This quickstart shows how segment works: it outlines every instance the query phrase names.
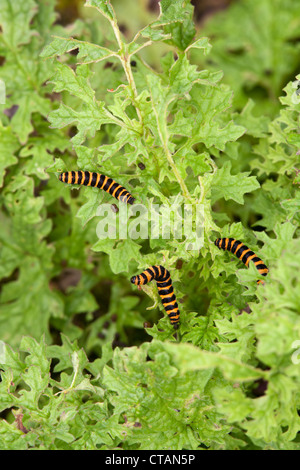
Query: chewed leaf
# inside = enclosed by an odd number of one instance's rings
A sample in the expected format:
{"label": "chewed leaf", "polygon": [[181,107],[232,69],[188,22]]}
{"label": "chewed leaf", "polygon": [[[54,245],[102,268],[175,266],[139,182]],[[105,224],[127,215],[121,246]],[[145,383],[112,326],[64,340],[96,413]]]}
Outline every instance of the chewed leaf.
{"label": "chewed leaf", "polygon": [[82,63],[99,62],[115,55],[117,55],[114,52],[104,47],[91,43],[71,38],[66,38],[56,37],[53,41],[44,48],[41,54],[41,58],[49,58],[59,56],[65,53],[70,52],[76,49],[80,50],[78,51],[77,59]]}
{"label": "chewed leaf", "polygon": [[149,307],[147,307],[147,310],[152,310],[158,307],[160,300],[157,291],[157,289],[154,282],[152,285],[145,285],[141,286],[142,290],[155,302]]}
{"label": "chewed leaf", "polygon": [[194,26],[193,17],[193,8],[189,1],[183,0],[177,0],[173,1],[167,0],[162,0],[159,2],[160,10],[160,14],[157,20],[141,31],[142,36],[149,38],[153,41],[162,41],[164,40],[176,46],[181,50],[185,50],[190,43],[194,36],[196,31]]}
{"label": "chewed leaf", "polygon": [[209,38],[205,37],[201,38],[199,38],[199,39],[192,43],[187,47],[186,52],[191,49],[193,48],[198,49],[203,49],[204,55],[205,55],[209,54],[212,48],[212,46],[209,42]]}
{"label": "chewed leaf", "polygon": [[88,7],[93,7],[97,9],[100,13],[108,19],[110,20],[114,20],[115,18],[115,13],[112,7],[110,0],[86,0],[85,6]]}

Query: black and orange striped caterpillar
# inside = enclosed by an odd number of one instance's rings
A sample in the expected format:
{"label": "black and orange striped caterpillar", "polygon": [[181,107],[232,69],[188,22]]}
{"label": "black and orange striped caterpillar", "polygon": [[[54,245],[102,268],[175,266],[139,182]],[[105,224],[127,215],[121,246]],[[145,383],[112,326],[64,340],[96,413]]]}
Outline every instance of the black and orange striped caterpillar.
{"label": "black and orange striped caterpillar", "polygon": [[159,295],[160,295],[164,308],[171,322],[174,327],[174,329],[178,329],[180,316],[180,313],[174,292],[171,278],[170,273],[167,269],[160,265],[156,265],[148,268],[140,274],[131,278],[131,283],[132,283],[138,286],[146,284],[153,280],[156,280]]}
{"label": "black and orange striped caterpillar", "polygon": [[76,184],[95,187],[102,189],[107,192],[120,201],[127,203],[132,205],[135,200],[132,196],[126,189],[111,178],[99,173],[87,171],[82,171],[70,171],[59,174],[59,180],[65,183],[70,184]]}
{"label": "black and orange striped caterpillar", "polygon": [[[231,238],[217,238],[214,243],[217,247],[225,251],[229,251],[235,255],[248,267],[250,261],[254,262],[254,264],[258,271],[261,275],[266,276],[269,271],[267,267],[260,258],[243,243],[241,241]],[[260,284],[264,284],[263,280],[258,280],[257,283]]]}

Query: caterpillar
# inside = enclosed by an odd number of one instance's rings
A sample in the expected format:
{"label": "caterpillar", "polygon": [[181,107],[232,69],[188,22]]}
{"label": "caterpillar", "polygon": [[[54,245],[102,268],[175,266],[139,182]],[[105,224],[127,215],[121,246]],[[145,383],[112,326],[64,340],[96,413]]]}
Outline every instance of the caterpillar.
{"label": "caterpillar", "polygon": [[152,281],[153,279],[156,280],[158,291],[163,304],[165,310],[174,328],[174,329],[178,329],[180,316],[180,313],[174,292],[171,278],[170,273],[167,269],[160,265],[151,266],[144,271],[140,274],[132,277],[130,282],[138,286],[146,284]]}
{"label": "caterpillar", "polygon": [[76,184],[95,187],[102,189],[107,192],[120,201],[127,203],[132,205],[135,200],[132,196],[124,187],[120,185],[111,178],[99,173],[87,171],[70,171],[59,174],[59,180],[65,183],[70,184]]}
{"label": "caterpillar", "polygon": [[[243,243],[241,241],[231,238],[217,238],[214,243],[217,247],[225,251],[229,251],[235,255],[248,267],[250,261],[254,262],[254,264],[258,271],[261,275],[266,276],[269,271],[267,267],[260,258]],[[263,280],[258,280],[257,283],[260,284],[264,284]]]}

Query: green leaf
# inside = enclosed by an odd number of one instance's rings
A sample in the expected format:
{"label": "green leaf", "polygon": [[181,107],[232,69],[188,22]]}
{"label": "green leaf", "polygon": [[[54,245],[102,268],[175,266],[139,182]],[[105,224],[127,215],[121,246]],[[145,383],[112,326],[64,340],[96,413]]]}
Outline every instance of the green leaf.
{"label": "green leaf", "polygon": [[[63,312],[63,305],[60,296],[51,292],[46,274],[37,259],[27,257],[22,263],[20,267],[20,274],[18,280],[5,285],[0,296],[0,302],[2,315],[0,320],[3,340],[8,341],[14,344],[25,334],[32,334],[35,338],[40,337],[43,332],[49,339],[48,324],[50,316],[62,316]],[[29,292],[27,286],[31,286]]]}
{"label": "green leaf", "polygon": [[40,55],[43,58],[49,58],[59,56],[77,49],[79,50],[77,58],[80,62],[85,63],[97,62],[108,59],[110,57],[116,55],[113,51],[98,45],[83,41],[72,38],[66,38],[56,37],[51,43],[46,46]]}
{"label": "green leaf", "polygon": [[212,46],[209,42],[209,39],[205,37],[198,39],[189,45],[187,49],[185,50],[187,51],[194,48],[197,49],[203,49],[204,55],[205,55],[209,54],[212,48]]}
{"label": "green leaf", "polygon": [[111,20],[115,20],[115,14],[111,4],[110,0],[86,0],[85,6],[88,7],[94,7],[104,16],[108,19]]}
{"label": "green leaf", "polygon": [[114,273],[127,272],[128,270],[129,262],[133,259],[138,261],[141,257],[139,252],[141,248],[137,243],[130,239],[123,240],[119,242],[115,248],[115,241],[107,239],[108,240],[100,240],[93,246],[93,250],[97,252],[99,251],[107,253],[109,255],[111,268]]}
{"label": "green leaf", "polygon": [[[146,2],[117,2],[89,0],[77,19],[67,17],[64,3],[53,0],[28,2],[0,0],[0,54],[2,90],[0,129],[0,413],[0,449],[9,450],[213,450],[299,450],[299,368],[300,306],[298,274],[299,260],[299,76],[292,78],[298,64],[299,14],[293,0],[240,0],[221,12],[207,18],[198,37],[190,0],[161,0],[158,19],[146,7]],[[130,283],[130,277],[158,263],[168,268],[180,313],[180,327],[174,331],[154,281],[138,288]],[[129,207],[98,188],[63,184],[57,173],[79,170],[104,173],[129,190],[137,202]],[[186,238],[175,235],[174,214],[168,213],[174,204],[203,211],[203,217],[191,224],[203,237],[203,247],[190,251]],[[214,246],[217,237],[233,237],[248,245],[269,268],[267,277],[261,277],[252,261],[247,268],[239,258]],[[145,239],[137,235],[141,224],[150,225],[148,215],[154,204],[159,205],[160,225]],[[99,206],[108,201],[108,219],[100,215]],[[129,209],[128,220],[124,224],[121,211]],[[140,202],[146,210],[137,218]],[[184,223],[183,211],[178,220]]]}
{"label": "green leaf", "polygon": [[72,142],[77,145],[81,144],[85,139],[87,135],[93,137],[96,131],[100,129],[101,125],[112,122],[112,120],[105,111],[103,105],[97,105],[96,103],[78,111],[63,104],[61,104],[58,110],[52,111],[49,117],[51,127],[60,129],[74,123],[77,123],[78,133],[72,138]]}
{"label": "green leaf", "polygon": [[16,164],[18,162],[17,158],[13,155],[17,150],[19,145],[17,139],[14,135],[9,127],[4,127],[0,125],[0,187],[2,187],[5,173],[5,169],[11,166]]}
{"label": "green leaf", "polygon": [[[175,345],[171,343],[164,343],[161,347],[171,355],[175,364],[179,367],[182,372],[191,371],[211,369],[218,367],[222,372],[226,378],[232,381],[239,381],[239,382],[255,380],[265,376],[264,372],[260,370],[241,362],[237,359],[206,351],[202,351],[189,344],[185,344]],[[155,351],[160,345],[155,340],[152,344],[151,350]]]}
{"label": "green leaf", "polygon": [[150,25],[142,30],[141,33],[144,37],[149,37],[152,41],[165,40],[170,43],[176,45],[180,50],[185,50],[195,35],[195,27],[193,21],[193,7],[191,6],[189,1],[183,0],[176,0],[171,2],[170,0],[161,0],[159,4],[160,8],[160,14],[158,19]]}
{"label": "green leaf", "polygon": [[29,42],[34,31],[30,30],[30,22],[37,11],[37,7],[34,0],[28,0],[26,6],[19,0],[13,2],[10,0],[1,0],[0,5],[0,23],[2,26],[2,35],[1,42],[4,41],[10,45],[14,50],[21,44],[25,44]]}
{"label": "green leaf", "polygon": [[[297,4],[292,0],[284,2],[280,0],[242,0],[242,2],[232,4],[229,8],[212,16],[206,23],[202,34],[209,37],[214,37],[213,48],[208,60],[213,64],[212,68],[217,70],[222,69],[225,75],[225,80],[234,91],[234,100],[240,110],[246,105],[249,97],[254,97],[256,102],[257,117],[268,114],[275,115],[278,109],[278,103],[277,99],[288,77],[294,74],[297,68],[299,49],[299,44],[294,45],[294,40],[298,37],[300,29],[300,22],[297,16]],[[260,87],[260,94],[256,95],[257,87]]]}
{"label": "green leaf", "polygon": [[213,201],[219,200],[222,196],[226,200],[232,199],[242,205],[244,201],[244,194],[254,191],[260,187],[260,186],[255,176],[249,176],[248,177],[249,173],[244,173],[237,175],[231,175],[230,171],[231,169],[231,163],[227,162],[222,168],[218,169],[214,177],[212,187]]}

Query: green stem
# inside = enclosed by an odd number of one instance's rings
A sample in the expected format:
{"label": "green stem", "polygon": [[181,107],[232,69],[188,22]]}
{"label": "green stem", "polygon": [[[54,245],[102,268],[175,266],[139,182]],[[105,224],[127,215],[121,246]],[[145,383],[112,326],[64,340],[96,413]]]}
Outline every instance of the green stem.
{"label": "green stem", "polygon": [[110,20],[110,22],[117,40],[119,48],[119,57],[123,67],[129,86],[131,90],[132,96],[131,98],[134,105],[141,124],[142,126],[143,119],[137,102],[138,94],[131,68],[130,61],[130,56],[127,52],[127,44],[123,42],[119,28],[115,20]]}
{"label": "green stem", "polygon": [[163,148],[169,164],[181,188],[183,194],[185,198],[191,200],[191,197],[183,178],[181,176],[178,170],[168,147],[168,139],[167,137],[165,138],[159,124],[159,117],[155,108],[154,109],[154,113],[155,113],[158,126],[158,131],[160,139],[163,145]]}
{"label": "green stem", "polygon": [[185,198],[190,199],[191,199],[191,197],[188,190],[183,178],[181,176],[178,170],[171,154],[169,150],[166,142],[164,142],[164,150],[170,166],[181,188],[183,194]]}
{"label": "green stem", "polygon": [[[116,20],[110,20],[111,25],[115,35],[119,48],[119,56],[123,66],[126,76],[128,82],[132,93],[132,102],[136,109],[139,120],[143,127],[143,120],[142,115],[137,102],[138,94],[135,83],[130,63],[130,55],[127,51],[127,45],[123,42],[119,28]],[[161,141],[162,141],[164,150],[170,166],[181,188],[183,194],[186,199],[191,199],[189,192],[185,183],[178,170],[171,154],[168,148],[167,142],[163,138],[161,135]]]}
{"label": "green stem", "polygon": [[125,129],[128,129],[132,131],[133,132],[137,133],[138,136],[139,134],[136,129],[130,126],[129,126],[125,123],[119,119],[117,118],[106,109],[105,108],[105,112],[108,117],[117,125]]}

